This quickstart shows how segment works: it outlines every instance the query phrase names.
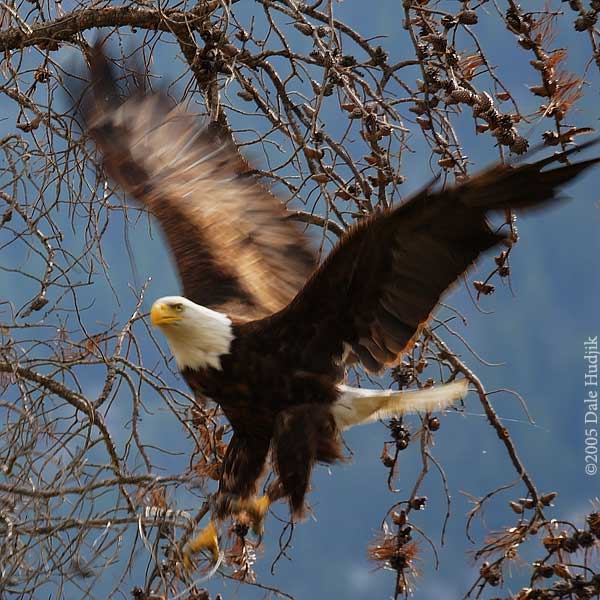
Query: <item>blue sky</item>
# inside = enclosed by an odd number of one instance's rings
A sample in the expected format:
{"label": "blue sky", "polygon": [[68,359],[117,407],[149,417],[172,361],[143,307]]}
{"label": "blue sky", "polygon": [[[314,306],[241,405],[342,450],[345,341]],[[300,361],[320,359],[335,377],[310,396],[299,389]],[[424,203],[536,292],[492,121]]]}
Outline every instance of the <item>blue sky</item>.
{"label": "blue sky", "polygon": [[[445,300],[466,317],[466,324],[451,324],[494,367],[481,365],[455,337],[444,336],[481,378],[488,390],[515,390],[525,398],[535,424],[530,424],[515,396],[502,391],[493,396],[493,403],[509,429],[525,464],[541,490],[559,492],[552,516],[578,520],[590,507],[590,499],[599,494],[599,479],[584,474],[583,433],[584,339],[600,334],[598,258],[600,254],[599,170],[594,171],[564,191],[573,199],[546,212],[519,218],[520,242],[513,251],[511,289],[499,283],[495,294],[481,301],[485,313],[474,305],[463,285]],[[414,443],[400,458],[397,496],[387,491],[386,472],[379,459],[387,429],[377,424],[351,430],[344,438],[353,452],[352,463],[316,469],[310,501],[314,514],[296,527],[288,559],[280,560],[273,576],[270,571],[282,526],[274,517],[268,518],[264,549],[256,566],[260,582],[282,589],[299,599],[343,597],[347,600],[391,597],[394,575],[367,561],[366,552],[390,506],[409,493],[420,468],[418,449]],[[472,507],[468,495],[479,496],[516,478],[507,456],[485,419],[474,393],[468,396],[464,414],[451,413],[444,417],[433,452],[445,468],[453,504],[444,547],[438,544],[446,507],[440,477],[431,471],[423,488],[430,501],[416,522],[438,545],[440,563],[435,571],[434,558],[424,542],[416,599],[439,600],[461,598],[476,576],[467,553],[475,548],[464,537],[465,516]],[[124,321],[134,309],[135,295],[129,290],[152,276],[144,308],[148,309],[154,298],[177,293],[178,285],[167,251],[158,234],[149,236],[146,219],[129,231],[134,265],[125,257],[123,224],[115,222],[105,237],[104,251],[121,303],[117,305],[108,289],[97,284],[82,292],[82,298],[97,299],[96,322],[112,318]],[[490,3],[477,29],[491,63],[498,66],[498,74],[515,93],[525,113],[535,111],[538,103],[525,86],[536,81],[527,53],[512,42],[512,36],[498,27],[499,19]],[[396,1],[360,2],[335,3],[336,14],[367,36],[379,35],[394,59],[412,56]],[[166,470],[184,469],[190,444],[172,413],[155,396],[148,399],[149,414],[142,414],[141,432],[149,439],[167,437],[183,456],[161,459]],[[475,522],[473,534],[480,545],[486,532],[515,522],[507,501],[524,495],[522,487],[499,496],[485,511],[485,523]],[[598,126],[598,70],[591,66],[584,97],[569,118],[575,124]],[[475,138],[470,118],[457,120],[458,137],[465,140],[465,152],[478,167],[491,162],[496,155],[487,138]],[[405,156],[406,190],[418,188],[431,176],[425,147],[416,134],[410,141],[415,153]],[[569,66],[579,70],[589,57],[590,48],[575,35],[568,19],[559,29],[556,45],[569,47]],[[214,578],[207,586],[227,599],[264,597],[265,592]],[[124,391],[122,404],[115,401],[108,412],[107,423],[127,435],[131,409]],[[8,287],[8,276],[0,272],[0,298],[19,303],[28,290]],[[2,135],[13,129],[11,101],[0,95],[0,106],[8,119],[0,124]],[[549,124],[535,121],[520,131],[537,141]],[[172,70],[168,58],[158,55],[154,70],[169,78]],[[140,329],[141,349],[150,365],[157,355]],[[516,567],[506,591],[518,589],[527,573]],[[128,590],[144,576],[141,568],[128,575],[124,589]],[[179,508],[195,508],[188,495],[171,499]],[[490,272],[491,259],[482,260],[481,273]],[[250,19],[257,5],[248,2],[245,18]],[[89,395],[101,384],[90,379]],[[277,505],[274,512],[285,517],[285,507]],[[78,231],[71,232],[72,243],[77,243]],[[111,588],[107,579],[97,591]],[[174,385],[184,387],[183,381],[170,378]]]}

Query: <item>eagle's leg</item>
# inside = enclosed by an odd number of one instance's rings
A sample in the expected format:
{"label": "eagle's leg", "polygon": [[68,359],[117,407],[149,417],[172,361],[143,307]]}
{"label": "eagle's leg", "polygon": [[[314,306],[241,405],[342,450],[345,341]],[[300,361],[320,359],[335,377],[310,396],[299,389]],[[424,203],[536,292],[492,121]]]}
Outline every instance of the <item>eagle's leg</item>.
{"label": "eagle's leg", "polygon": [[288,409],[279,413],[275,426],[273,438],[273,449],[274,465],[283,489],[282,495],[288,498],[292,514],[296,517],[303,518],[305,498],[309,488],[312,469],[316,462],[331,463],[343,459],[342,447],[329,406],[321,404],[303,404]]}
{"label": "eagle's leg", "polygon": [[219,490],[213,502],[211,520],[207,526],[183,547],[183,563],[189,569],[192,564],[191,560],[192,556],[208,549],[215,560],[219,557],[219,549],[217,532],[215,521],[222,520],[233,514],[238,513],[242,510],[247,510],[254,522],[261,523],[268,509],[269,503],[262,499],[255,499],[256,483],[263,470],[270,443],[270,436],[245,436],[236,431],[231,439],[223,461]]}

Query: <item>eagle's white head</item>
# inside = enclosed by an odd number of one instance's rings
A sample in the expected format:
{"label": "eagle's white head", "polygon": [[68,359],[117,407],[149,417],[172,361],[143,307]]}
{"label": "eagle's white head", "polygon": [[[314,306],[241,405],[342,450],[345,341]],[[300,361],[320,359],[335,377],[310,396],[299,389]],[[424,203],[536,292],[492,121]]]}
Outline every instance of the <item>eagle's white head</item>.
{"label": "eagle's white head", "polygon": [[233,336],[231,320],[224,314],[212,310],[197,304],[181,296],[170,296],[158,299],[153,305],[150,314],[152,324],[160,328],[166,336],[168,343],[179,369],[189,368],[194,369],[211,366],[217,369],[221,368],[220,356],[229,353]]}

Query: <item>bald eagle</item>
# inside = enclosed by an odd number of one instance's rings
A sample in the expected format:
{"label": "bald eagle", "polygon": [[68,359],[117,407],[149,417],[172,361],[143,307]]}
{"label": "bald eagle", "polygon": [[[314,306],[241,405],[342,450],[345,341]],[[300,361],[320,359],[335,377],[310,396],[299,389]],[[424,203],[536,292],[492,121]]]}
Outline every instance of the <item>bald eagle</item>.
{"label": "bald eagle", "polygon": [[[152,305],[151,322],[163,331],[182,375],[197,397],[218,402],[234,431],[223,461],[218,494],[213,514],[220,518],[243,506],[261,520],[272,500],[286,498],[294,515],[302,514],[314,462],[332,463],[342,458],[341,430],[388,415],[444,409],[466,393],[465,381],[412,392],[364,390],[342,384],[346,367],[356,362],[374,374],[395,363],[411,348],[445,291],[470,267],[481,253],[507,240],[504,233],[493,230],[486,217],[490,212],[541,207],[556,198],[557,190],[600,158],[543,169],[558,161],[564,163],[573,150],[530,164],[492,166],[461,185],[441,190],[428,186],[398,206],[366,217],[350,228],[318,267],[303,231],[291,220],[282,203],[258,182],[230,138],[201,123],[181,105],[172,105],[164,94],[139,92],[120,98],[111,69],[100,48],[95,48],[91,56],[92,92],[82,103],[88,129],[104,159],[105,170],[132,196],[144,205],[160,223],[179,271],[184,295],[161,298]],[[213,521],[185,550],[188,555],[206,547],[218,551]],[[277,478],[262,499],[253,496],[270,454]]]}

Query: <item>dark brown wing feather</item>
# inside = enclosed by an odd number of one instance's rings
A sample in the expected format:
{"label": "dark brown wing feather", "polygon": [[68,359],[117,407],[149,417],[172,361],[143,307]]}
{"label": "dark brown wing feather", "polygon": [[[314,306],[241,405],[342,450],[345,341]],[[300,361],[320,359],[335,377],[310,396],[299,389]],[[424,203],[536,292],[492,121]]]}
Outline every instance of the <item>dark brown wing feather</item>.
{"label": "dark brown wing feather", "polygon": [[216,132],[215,126],[202,126],[196,117],[179,105],[173,106],[164,95],[137,93],[123,101],[119,99],[111,70],[101,49],[95,48],[91,59],[92,97],[82,104],[90,132],[103,155],[106,171],[129,193],[146,206],[159,221],[174,255],[183,286],[184,295],[194,302],[245,318],[263,317],[285,307],[306,281],[315,266],[314,259],[300,230],[286,217],[288,213],[280,202],[247,173],[248,167],[230,138]]}
{"label": "dark brown wing feather", "polygon": [[529,209],[543,206],[556,199],[559,188],[590,166],[599,162],[598,158],[545,171],[540,170],[561,157],[557,156],[536,163],[516,166],[496,166],[483,172],[465,184],[443,191],[425,189],[397,208],[366,219],[349,231],[286,310],[253,326],[255,334],[269,340],[271,336],[299,367],[330,373],[338,361],[358,358],[369,371],[376,372],[393,363],[408,349],[444,293],[474,262],[481,253],[502,241],[504,236],[492,231],[486,217],[487,212],[510,208]]}

